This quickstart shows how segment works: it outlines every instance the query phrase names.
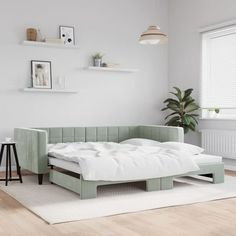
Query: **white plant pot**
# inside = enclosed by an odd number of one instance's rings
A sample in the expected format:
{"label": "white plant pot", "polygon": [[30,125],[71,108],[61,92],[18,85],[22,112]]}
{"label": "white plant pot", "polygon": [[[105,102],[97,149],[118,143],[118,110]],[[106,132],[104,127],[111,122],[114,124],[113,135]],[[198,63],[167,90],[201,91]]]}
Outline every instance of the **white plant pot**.
{"label": "white plant pot", "polygon": [[211,118],[216,118],[217,113],[214,111],[208,111],[208,117]]}
{"label": "white plant pot", "polygon": [[94,59],[94,66],[97,67],[101,67],[102,63],[102,59]]}

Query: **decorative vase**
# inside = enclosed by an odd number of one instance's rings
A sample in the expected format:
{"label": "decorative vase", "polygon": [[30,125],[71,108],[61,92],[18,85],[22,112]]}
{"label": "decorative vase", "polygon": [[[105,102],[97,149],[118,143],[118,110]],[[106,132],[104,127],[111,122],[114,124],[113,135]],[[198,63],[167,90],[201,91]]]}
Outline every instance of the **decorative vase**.
{"label": "decorative vase", "polygon": [[26,31],[27,36],[27,40],[30,41],[37,41],[37,29],[32,28],[28,28]]}
{"label": "decorative vase", "polygon": [[102,63],[102,59],[98,59],[94,58],[94,67],[101,67]]}
{"label": "decorative vase", "polygon": [[54,82],[54,88],[60,90],[65,90],[66,88],[66,77],[64,76],[60,76],[56,77],[56,78]]}

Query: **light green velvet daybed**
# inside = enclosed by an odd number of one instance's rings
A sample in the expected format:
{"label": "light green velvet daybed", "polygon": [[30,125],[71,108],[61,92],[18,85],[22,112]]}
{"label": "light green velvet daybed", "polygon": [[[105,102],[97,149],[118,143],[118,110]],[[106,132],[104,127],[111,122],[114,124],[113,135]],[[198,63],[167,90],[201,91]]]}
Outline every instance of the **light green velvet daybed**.
{"label": "light green velvet daybed", "polygon": [[[156,126],[123,126],[119,127],[82,127],[48,128],[38,128],[34,129],[30,128],[15,128],[14,133],[15,139],[17,143],[17,148],[21,167],[38,175],[38,183],[42,185],[43,175],[49,172],[50,180],[51,182],[78,193],[82,199],[94,198],[97,194],[97,186],[104,185],[122,183],[121,181],[117,182],[111,181],[88,181],[84,180],[82,175],[73,172],[63,171],[51,168],[48,164],[48,160],[47,145],[50,144],[72,142],[117,142],[117,143],[130,138],[144,138],[164,142],[171,141],[180,142],[184,142],[184,136],[183,129],[178,127]],[[186,175],[205,175],[212,178],[213,183],[220,183],[224,181],[224,167],[223,163],[199,164],[200,170],[196,172],[183,174]],[[146,181],[146,191],[164,190],[173,188],[173,180],[175,176],[167,176],[169,177],[139,180],[142,181]],[[124,181],[127,182],[135,182],[133,181]]]}

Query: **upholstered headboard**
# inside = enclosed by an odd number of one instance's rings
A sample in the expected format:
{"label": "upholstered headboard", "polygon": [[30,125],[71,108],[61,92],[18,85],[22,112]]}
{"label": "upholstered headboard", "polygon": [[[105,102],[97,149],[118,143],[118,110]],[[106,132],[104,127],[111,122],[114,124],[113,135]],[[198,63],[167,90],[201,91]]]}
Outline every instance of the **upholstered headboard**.
{"label": "upholstered headboard", "polygon": [[43,130],[47,132],[48,139],[48,143],[76,142],[120,142],[129,138],[146,138],[151,139],[162,142],[167,141],[172,141],[183,142],[183,138],[181,130],[175,127],[157,126],[122,126],[118,127],[72,127],[42,128],[38,128],[39,130]]}
{"label": "upholstered headboard", "polygon": [[183,129],[179,127],[157,126],[120,126],[118,127],[73,127],[33,128],[35,129],[27,128],[15,128],[14,132],[15,140],[16,140],[20,164],[22,168],[29,170],[37,174],[43,174],[48,172],[47,144],[50,143],[73,142],[94,142],[98,141],[109,142],[120,142],[129,138],[147,138],[162,142],[167,141],[184,142],[184,136]]}

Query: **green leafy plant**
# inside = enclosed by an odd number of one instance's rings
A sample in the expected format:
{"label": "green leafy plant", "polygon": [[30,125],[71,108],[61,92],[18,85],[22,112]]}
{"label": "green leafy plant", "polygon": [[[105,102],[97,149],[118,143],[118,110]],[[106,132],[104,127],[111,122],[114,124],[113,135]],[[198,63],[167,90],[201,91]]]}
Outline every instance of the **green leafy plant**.
{"label": "green leafy plant", "polygon": [[169,92],[174,95],[176,99],[172,98],[169,98],[164,101],[166,107],[163,108],[162,111],[167,110],[172,110],[171,114],[167,115],[164,120],[170,119],[165,123],[165,125],[170,126],[175,126],[182,127],[184,128],[184,132],[186,133],[190,130],[194,131],[196,130],[196,126],[198,123],[197,118],[199,115],[195,113],[191,113],[199,109],[199,107],[195,102],[195,101],[191,96],[193,90],[192,88],[182,91],[177,87],[173,88],[177,91],[175,92]]}
{"label": "green leafy plant", "polygon": [[97,53],[92,56],[94,59],[102,59],[104,55],[105,54]]}

